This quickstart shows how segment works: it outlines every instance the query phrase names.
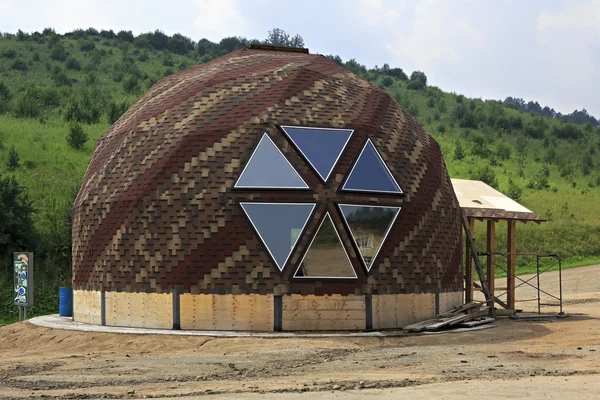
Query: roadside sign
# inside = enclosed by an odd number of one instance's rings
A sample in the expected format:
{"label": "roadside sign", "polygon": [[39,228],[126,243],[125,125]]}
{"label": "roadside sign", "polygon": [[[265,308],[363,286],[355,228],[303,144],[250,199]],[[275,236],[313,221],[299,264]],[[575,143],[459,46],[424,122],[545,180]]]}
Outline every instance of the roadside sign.
{"label": "roadside sign", "polygon": [[29,307],[33,306],[33,253],[29,252],[15,252],[13,256],[14,272],[14,304],[23,307]]}

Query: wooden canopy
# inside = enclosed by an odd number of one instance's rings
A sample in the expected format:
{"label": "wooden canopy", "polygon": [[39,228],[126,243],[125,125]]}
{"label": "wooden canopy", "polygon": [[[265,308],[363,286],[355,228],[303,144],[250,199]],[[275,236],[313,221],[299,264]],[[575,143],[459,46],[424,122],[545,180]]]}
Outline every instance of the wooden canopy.
{"label": "wooden canopy", "polygon": [[[451,179],[460,206],[468,220],[471,233],[473,235],[476,220],[487,221],[487,236],[486,245],[487,261],[486,266],[487,286],[495,302],[505,308],[510,309],[515,309],[516,236],[516,222],[535,222],[539,224],[545,220],[527,208],[483,182],[460,179]],[[494,284],[496,247],[495,242],[495,222],[507,220],[507,287],[501,289],[506,291],[508,301],[504,302],[496,297]],[[465,302],[473,301],[473,261],[470,246],[465,242]]]}

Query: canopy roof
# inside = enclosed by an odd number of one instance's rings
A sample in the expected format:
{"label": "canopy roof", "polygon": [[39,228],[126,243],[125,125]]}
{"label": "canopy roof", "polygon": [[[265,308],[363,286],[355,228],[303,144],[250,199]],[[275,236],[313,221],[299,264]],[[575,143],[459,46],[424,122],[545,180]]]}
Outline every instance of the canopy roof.
{"label": "canopy roof", "polygon": [[475,218],[483,220],[512,220],[541,222],[546,221],[527,208],[483,182],[479,181],[459,179],[451,179],[452,184],[460,206],[469,218]]}

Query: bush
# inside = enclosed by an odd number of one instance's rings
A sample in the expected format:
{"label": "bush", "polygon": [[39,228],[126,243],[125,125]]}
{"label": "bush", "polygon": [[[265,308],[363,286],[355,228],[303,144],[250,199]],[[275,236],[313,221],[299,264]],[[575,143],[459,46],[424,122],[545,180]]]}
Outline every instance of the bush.
{"label": "bush", "polygon": [[0,81],[0,114],[2,114],[8,111],[10,107],[10,102],[12,98],[12,95],[7,85],[2,81]]}
{"label": "bush", "polygon": [[133,75],[129,75],[123,79],[122,85],[125,92],[129,94],[133,94],[137,93],[140,89],[140,85],[139,81],[137,77]]}
{"label": "bush", "polygon": [[454,151],[454,158],[459,161],[460,161],[465,158],[465,153],[463,148],[460,142],[458,140]]}
{"label": "bush", "polygon": [[495,173],[489,165],[484,166],[477,169],[471,173],[471,179],[483,181],[485,183],[497,189],[498,187],[498,181]]}
{"label": "bush", "polygon": [[503,141],[499,141],[496,145],[496,154],[500,160],[506,160],[510,158],[511,156],[512,151],[510,146],[504,142]]}
{"label": "bush", "polygon": [[16,59],[18,60],[14,60],[11,65],[11,69],[21,71],[26,71],[28,68],[28,66],[26,62],[20,59]]}
{"label": "bush", "polygon": [[542,190],[546,189],[550,187],[549,182],[548,176],[545,171],[541,170],[533,174],[527,184],[527,188],[532,189],[538,190]]}
{"label": "bush", "polygon": [[69,57],[66,62],[66,68],[70,70],[72,70],[79,71],[81,68],[81,66],[79,62],[73,57]]}
{"label": "bush", "polygon": [[391,86],[394,82],[393,78],[392,78],[389,76],[385,76],[382,80],[382,84],[384,87],[388,87]]}
{"label": "bush", "polygon": [[96,47],[94,42],[90,40],[88,41],[82,42],[80,45],[80,50],[83,52],[88,52],[93,51]]}
{"label": "bush", "polygon": [[32,86],[25,89],[21,95],[17,100],[14,109],[15,116],[26,118],[33,118],[37,117],[45,110],[59,107],[60,103],[60,97],[56,88],[50,87]]}
{"label": "bush", "polygon": [[20,167],[20,157],[14,146],[15,145],[12,145],[9,151],[8,158],[6,165],[9,169],[13,171]]}
{"label": "bush", "polygon": [[510,177],[508,183],[508,188],[506,194],[507,196],[517,202],[521,201],[522,193],[522,189],[516,184],[514,182]]}
{"label": "bush", "polygon": [[117,121],[127,110],[130,106],[124,101],[118,103],[111,101],[109,104],[107,115],[108,121],[111,125]]}
{"label": "bush", "polygon": [[69,133],[66,138],[68,145],[73,148],[77,150],[81,150],[88,139],[87,135],[84,131],[81,125],[77,123],[72,123],[70,126]]}
{"label": "bush", "polygon": [[422,90],[424,89],[426,85],[421,82],[423,81],[417,80],[410,80],[407,86],[408,89],[413,90]]}
{"label": "bush", "polygon": [[62,44],[57,44],[53,46],[51,51],[50,54],[51,59],[57,61],[65,61],[68,56],[67,52]]}
{"label": "bush", "polygon": [[14,49],[7,49],[2,52],[2,56],[8,59],[14,59],[17,55],[17,51]]}

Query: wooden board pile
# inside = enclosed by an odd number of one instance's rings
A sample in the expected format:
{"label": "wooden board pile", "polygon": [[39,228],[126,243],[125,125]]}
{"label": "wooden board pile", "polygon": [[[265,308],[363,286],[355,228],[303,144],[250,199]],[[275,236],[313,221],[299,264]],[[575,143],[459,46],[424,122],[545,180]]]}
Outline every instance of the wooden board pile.
{"label": "wooden board pile", "polygon": [[457,307],[445,313],[438,315],[434,318],[404,327],[403,329],[409,332],[438,331],[444,329],[460,327],[473,327],[493,322],[494,318],[488,317],[491,309],[482,302],[472,302],[467,304]]}

